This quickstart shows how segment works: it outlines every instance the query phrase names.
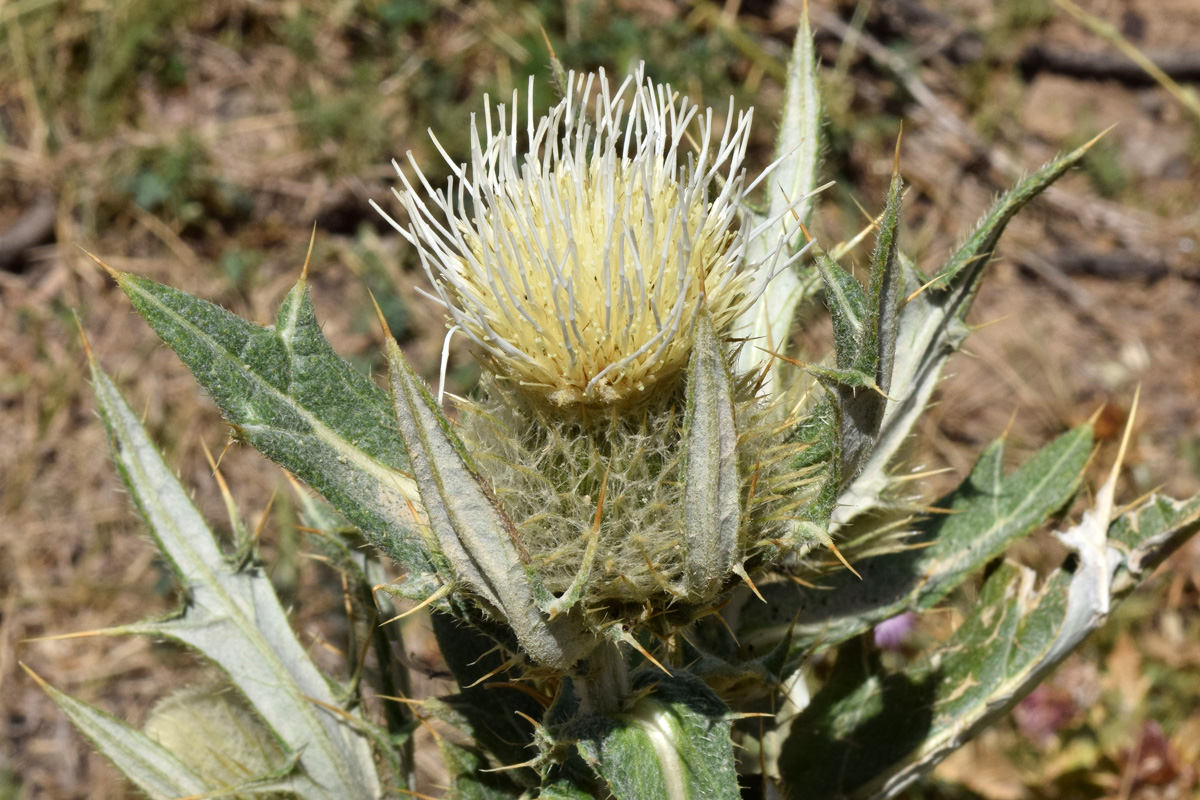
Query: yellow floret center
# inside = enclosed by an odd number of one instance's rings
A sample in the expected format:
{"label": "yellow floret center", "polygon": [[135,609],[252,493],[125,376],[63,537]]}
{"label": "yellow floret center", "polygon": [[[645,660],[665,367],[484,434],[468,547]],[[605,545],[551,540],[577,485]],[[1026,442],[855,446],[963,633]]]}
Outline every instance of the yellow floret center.
{"label": "yellow floret center", "polygon": [[489,348],[497,371],[558,406],[606,405],[639,399],[679,374],[688,361],[694,318],[705,304],[719,331],[725,329],[741,312],[749,282],[737,273],[737,259],[728,251],[737,231],[710,214],[702,191],[683,206],[678,182],[657,169],[620,163],[609,167],[593,162],[582,176],[559,163],[548,181],[534,175],[504,184],[503,196],[461,229],[475,264],[459,263],[457,295],[483,312],[489,331],[478,323],[464,322],[488,345],[502,338],[511,348]]}

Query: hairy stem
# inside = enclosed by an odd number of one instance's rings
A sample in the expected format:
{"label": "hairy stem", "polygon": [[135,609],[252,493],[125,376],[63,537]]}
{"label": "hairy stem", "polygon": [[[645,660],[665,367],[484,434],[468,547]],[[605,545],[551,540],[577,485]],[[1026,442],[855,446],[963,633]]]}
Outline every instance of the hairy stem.
{"label": "hairy stem", "polygon": [[623,652],[618,643],[606,641],[595,648],[587,659],[587,673],[574,677],[574,685],[580,700],[580,711],[584,714],[610,714],[619,710],[623,701],[629,694],[628,672]]}

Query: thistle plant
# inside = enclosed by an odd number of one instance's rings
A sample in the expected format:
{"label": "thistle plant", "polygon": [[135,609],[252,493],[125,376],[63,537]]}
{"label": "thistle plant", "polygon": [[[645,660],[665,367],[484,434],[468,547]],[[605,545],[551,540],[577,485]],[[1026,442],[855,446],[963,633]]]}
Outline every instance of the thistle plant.
{"label": "thistle plant", "polygon": [[[1073,557],[1039,584],[1027,568],[999,560],[1007,547],[1071,505],[1094,444],[1088,425],[1064,434],[1006,475],[1003,439],[988,445],[961,486],[931,503],[900,474],[904,447],[949,358],[970,333],[966,318],[1004,226],[1029,201],[1080,160],[1086,147],[1055,159],[1001,197],[945,265],[927,274],[897,246],[904,187],[896,164],[862,285],[808,230],[819,190],[820,104],[811,32],[803,20],[793,51],[775,161],[751,180],[745,162],[753,113],[729,108],[724,121],[639,71],[622,80],[554,71],[562,99],[544,116],[515,97],[472,121],[470,159],[461,165],[443,150],[452,177],[435,188],[410,156],[387,218],[416,254],[450,331],[469,339],[484,374],[471,398],[447,397],[421,380],[383,324],[388,372],[386,389],[341,360],[322,335],[303,277],[284,300],[273,327],[261,327],[172,288],[113,271],[135,308],[190,368],[242,440],[276,461],[323,499],[296,486],[313,546],[342,573],[354,604],[375,621],[426,609],[460,691],[441,698],[409,698],[397,625],[373,624],[353,648],[348,681],[323,676],[299,644],[231,502],[237,552],[224,552],[94,357],[94,389],[120,471],[187,597],[176,616],[111,630],[172,638],[206,655],[227,680],[170,696],[139,731],[48,687],[73,722],[149,796],[380,797],[412,792],[411,732],[431,718],[460,733],[438,737],[455,798],[734,798],[751,786],[786,797],[890,797],[922,775],[1027,693],[1200,525],[1200,501],[1151,497],[1118,514],[1113,469],[1078,522],[1056,533]],[[995,561],[962,625],[945,641],[900,668],[885,669],[863,635],[897,614],[927,611]],[[808,360],[786,354],[797,308],[822,301],[834,324],[831,354]],[[820,683],[805,668],[815,658],[828,666]],[[382,702],[382,720],[363,709]]]}

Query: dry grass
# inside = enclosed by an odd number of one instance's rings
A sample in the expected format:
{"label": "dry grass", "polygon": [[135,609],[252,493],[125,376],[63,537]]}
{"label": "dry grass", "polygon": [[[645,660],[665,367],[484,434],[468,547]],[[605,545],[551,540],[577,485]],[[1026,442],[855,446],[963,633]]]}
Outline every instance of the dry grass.
{"label": "dry grass", "polygon": [[[24,660],[55,685],[136,722],[172,686],[202,681],[208,668],[177,648],[140,639],[100,638],[28,643],[34,637],[105,627],[173,608],[174,591],[118,485],[88,390],[73,313],[212,521],[224,516],[200,446],[220,451],[227,437],[219,417],[188,375],[78,247],[266,322],[297,273],[314,219],[318,226],[313,283],[316,304],[335,347],[368,369],[378,364],[378,344],[366,295],[374,290],[418,366],[432,374],[442,329],[439,315],[418,299],[407,255],[366,206],[367,197],[386,201],[391,172],[386,160],[410,148],[425,165],[435,161],[423,128],[433,126],[452,152],[465,152],[465,121],[486,90],[504,97],[529,74],[546,75],[542,24],[567,64],[623,70],[638,57],[693,96],[718,103],[731,92],[772,120],[782,92],[776,77],[799,10],[798,0],[701,5],[668,2],[535,3],[381,2],[345,3],[222,0],[194,6],[125,0],[99,11],[79,0],[42,4],[25,0],[0,6],[0,232],[8,229],[45,193],[58,205],[53,240],[0,267],[0,798],[122,798],[132,793],[16,666]],[[923,428],[928,449],[916,458],[963,471],[981,444],[1011,426],[1013,443],[1026,451],[1099,409],[1102,441],[1120,429],[1135,385],[1142,384],[1145,403],[1125,497],[1163,485],[1176,494],[1196,491],[1200,469],[1200,277],[1194,252],[1200,200],[1197,129],[1164,90],[1038,74],[1026,81],[1012,68],[1024,46],[1040,40],[1098,50],[1106,46],[1038,0],[997,4],[928,3],[950,23],[926,28],[899,13],[915,3],[887,2],[867,16],[867,31],[921,66],[913,73],[943,105],[924,108],[863,53],[822,32],[831,119],[827,174],[840,180],[816,228],[829,242],[850,236],[881,199],[899,118],[906,116],[902,166],[909,181],[907,249],[937,260],[1010,179],[1012,164],[1028,168],[1113,122],[1121,123],[1089,166],[1015,225],[975,316],[990,325],[958,360]],[[1019,714],[964,755],[992,771],[947,766],[935,792],[1000,800],[1047,796],[1175,796],[1195,790],[1195,742],[1200,740],[1200,549],[1184,551],[1118,618],[1027,711],[1063,710],[1049,739]],[[267,522],[266,557],[306,639],[339,643],[343,627],[335,580],[302,557],[285,501]],[[1091,4],[1147,47],[1182,47],[1200,37],[1200,10],[1187,0],[1132,0],[1122,16],[1104,4]],[[221,467],[252,523],[284,483],[279,472],[245,449],[233,448]],[[1071,253],[1132,254],[1161,268],[1153,282],[1128,272],[1114,277],[1067,275],[1060,269]],[[418,621],[408,633],[415,660],[438,669],[427,632]],[[978,39],[980,64],[954,64],[955,35]],[[474,380],[468,357],[454,353],[458,386]],[[424,787],[437,787],[437,759],[425,748]],[[773,132],[760,123],[755,152],[765,158]]]}

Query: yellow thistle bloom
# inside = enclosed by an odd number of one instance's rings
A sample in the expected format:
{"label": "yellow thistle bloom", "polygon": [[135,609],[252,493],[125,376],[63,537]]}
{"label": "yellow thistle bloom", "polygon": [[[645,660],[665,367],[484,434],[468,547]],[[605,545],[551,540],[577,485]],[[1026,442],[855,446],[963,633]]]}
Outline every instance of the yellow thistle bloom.
{"label": "yellow thistle bloom", "polygon": [[[398,168],[404,191],[395,191],[408,216],[407,225],[388,220],[416,248],[452,329],[461,330],[488,355],[492,370],[515,381],[525,393],[560,407],[611,405],[637,401],[682,372],[688,361],[694,324],[704,305],[720,334],[751,306],[768,281],[754,278],[762,270],[774,275],[801,256],[786,251],[795,231],[783,235],[754,262],[747,262],[748,243],[762,232],[741,225],[744,199],[757,183],[747,184],[743,167],[753,110],[732,115],[718,137],[711,110],[702,111],[667,85],[651,83],[640,69],[613,90],[605,75],[569,75],[565,97],[545,116],[536,120],[531,106],[521,131],[516,92],[511,108],[487,109],[482,138],[473,115],[470,164],[456,165],[437,144],[454,173],[443,190],[433,188],[409,154],[417,186]],[[777,225],[778,216],[761,227]]]}

